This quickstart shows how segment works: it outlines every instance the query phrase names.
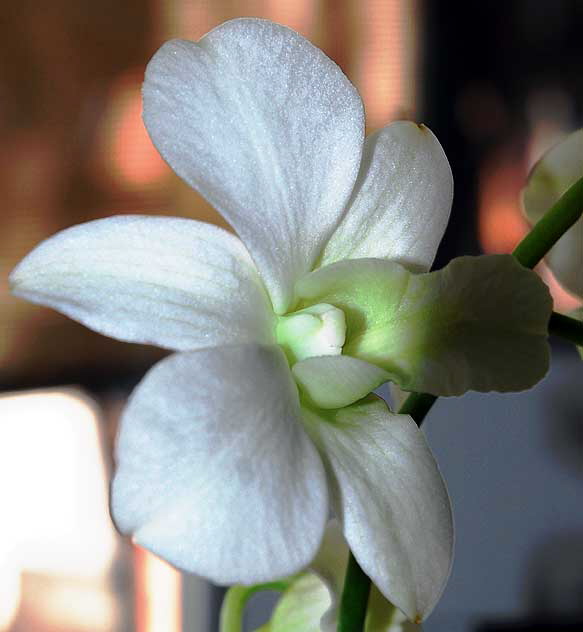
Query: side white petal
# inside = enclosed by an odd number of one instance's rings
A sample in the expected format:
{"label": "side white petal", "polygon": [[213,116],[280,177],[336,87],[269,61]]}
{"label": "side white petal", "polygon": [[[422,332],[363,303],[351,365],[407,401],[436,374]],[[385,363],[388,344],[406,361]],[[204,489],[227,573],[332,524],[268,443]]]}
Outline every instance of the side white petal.
{"label": "side white petal", "polygon": [[[534,167],[529,176],[527,184],[523,192],[523,204],[526,216],[532,224],[536,224],[567,189],[583,176],[583,128],[570,135],[548,151]],[[583,218],[581,218],[567,231],[546,256],[547,263],[561,284],[569,291],[583,298]]]}
{"label": "side white petal", "polygon": [[10,277],[13,293],[33,302],[53,308],[103,334],[126,341],[151,344],[170,349],[181,350],[249,342],[271,343],[274,339],[274,317],[265,289],[243,244],[234,236],[210,224],[179,218],[136,216],[118,216],[90,222],[67,229],[43,242],[16,267]]}
{"label": "side white petal", "polygon": [[131,397],[121,423],[116,452],[117,468],[112,486],[112,514],[120,531],[133,534],[134,540],[181,569],[207,577],[217,583],[257,583],[292,574],[308,565],[315,555],[323,535],[328,512],[328,498],[324,470],[318,453],[302,428],[298,395],[282,351],[275,347],[246,345],[175,354],[159,363],[146,376]]}
{"label": "side white petal", "polygon": [[364,115],[359,95],[338,67],[318,49],[291,29],[260,19],[236,19],[219,26],[196,43],[176,40],[166,43],[149,63],[143,90],[145,124],[155,145],[174,171],[209,200],[234,227],[249,250],[267,286],[277,312],[284,313],[290,303],[294,280],[309,270],[337,224],[354,185],[360,163],[364,131]]}
{"label": "side white petal", "polygon": [[391,124],[366,139],[361,167],[353,195],[342,221],[323,251],[321,266],[340,260],[371,257],[390,259],[416,271],[426,271],[430,268],[449,219],[453,196],[453,180],[450,165],[439,142],[427,127],[407,121],[400,121]]}
{"label": "side white petal", "polygon": [[309,358],[294,364],[292,370],[295,378],[301,389],[317,407],[328,409],[344,407],[366,396],[376,388],[390,379],[390,374],[381,368],[361,360],[344,355],[336,356],[321,356]]}
{"label": "side white petal", "polygon": [[423,435],[409,416],[391,414],[385,404],[373,395],[350,407],[334,411],[304,412],[309,432],[319,447],[330,477],[333,507],[343,527],[345,537],[358,562],[383,594],[413,621],[420,621],[430,613],[441,594],[449,574],[453,552],[453,527],[450,503],[445,485]]}

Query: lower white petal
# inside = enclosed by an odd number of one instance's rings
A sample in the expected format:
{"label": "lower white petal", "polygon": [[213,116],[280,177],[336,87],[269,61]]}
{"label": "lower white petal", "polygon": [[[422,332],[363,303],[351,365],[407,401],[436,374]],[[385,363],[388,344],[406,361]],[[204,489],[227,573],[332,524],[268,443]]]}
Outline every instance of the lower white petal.
{"label": "lower white petal", "polygon": [[333,507],[343,527],[345,537],[358,562],[383,594],[413,621],[422,620],[431,612],[441,594],[449,574],[453,552],[453,525],[450,503],[444,482],[423,435],[409,416],[391,414],[385,403],[373,395],[349,407],[334,411],[304,412],[309,432],[319,446],[331,480]]}
{"label": "lower white petal", "polygon": [[274,317],[269,300],[249,255],[239,239],[224,230],[206,223],[181,218],[138,216],[114,216],[65,229],[39,245],[13,271],[10,279],[14,293],[33,302],[53,308],[103,334],[126,341],[151,344],[170,349],[182,350],[221,345],[254,342],[270,344],[274,337]]}
{"label": "lower white petal", "polygon": [[178,567],[206,577],[218,583],[256,583],[288,575],[305,567],[316,554],[324,531],[328,510],[327,486],[321,459],[299,422],[301,413],[296,389],[283,353],[277,348],[247,345],[176,354],[162,361],[149,372],[133,394],[123,417],[116,452],[117,469],[112,487],[112,513],[120,531],[133,534],[134,540]]}

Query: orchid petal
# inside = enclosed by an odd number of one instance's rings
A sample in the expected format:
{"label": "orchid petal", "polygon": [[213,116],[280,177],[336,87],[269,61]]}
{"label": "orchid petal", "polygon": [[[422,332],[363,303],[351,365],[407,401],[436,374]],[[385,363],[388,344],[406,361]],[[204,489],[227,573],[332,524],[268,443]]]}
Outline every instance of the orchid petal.
{"label": "orchid petal", "polygon": [[[523,204],[526,216],[532,224],[536,224],[572,184],[583,176],[583,128],[571,134],[561,142],[549,150],[534,167],[529,176],[527,184],[523,192]],[[583,218],[580,218],[558,241],[545,257],[550,268],[560,283],[569,291],[583,298]]]}
{"label": "orchid petal", "polygon": [[449,163],[439,142],[427,127],[406,121],[399,121],[391,124],[366,139],[361,167],[353,195],[342,221],[325,247],[321,261],[322,266],[340,260],[372,257],[394,260],[415,271],[427,271],[431,266],[448,221],[453,197],[453,180]]}
{"label": "orchid petal", "polygon": [[219,228],[205,223],[179,218],[135,216],[118,216],[86,223],[64,230],[39,245],[13,271],[10,279],[14,293],[36,303],[51,307],[101,333],[121,340],[151,344],[170,349],[183,350],[227,344],[258,342],[268,344],[274,340],[274,319],[267,295],[244,246],[236,237]]}
{"label": "orchid petal", "polygon": [[217,583],[259,583],[292,574],[306,567],[315,556],[324,532],[328,510],[327,485],[321,459],[302,427],[297,391],[282,351],[275,347],[244,345],[175,354],[161,361],[149,372],[132,395],[123,416],[116,450],[117,470],[112,487],[112,514],[120,531],[133,534],[135,541],[183,570],[204,576]]}
{"label": "orchid petal", "polygon": [[304,38],[288,28],[261,19],[237,19],[218,26],[197,43],[175,40],[164,44],[149,64],[144,85],[144,120],[153,142],[176,173],[208,199],[234,227],[249,250],[265,282],[277,313],[285,313],[291,300],[294,281],[309,270],[339,220],[358,174],[362,149],[365,119],[359,94],[335,64]]}
{"label": "orchid petal", "polygon": [[379,366],[391,374],[391,379],[404,389],[442,395],[459,395],[470,389],[480,391],[515,391],[530,388],[545,375],[549,365],[548,326],[552,305],[548,289],[535,273],[522,267],[509,254],[478,257],[462,257],[454,260],[443,269],[436,272],[414,275],[398,264],[377,259],[366,259],[343,261],[315,271],[298,282],[296,290],[300,298],[333,304],[345,313],[347,330],[343,353]]}
{"label": "orchid petal", "polygon": [[293,365],[292,370],[295,378],[301,389],[317,407],[328,409],[344,407],[366,396],[379,386],[390,379],[390,374],[381,368],[358,359],[343,355],[336,356],[319,356],[306,359]]}
{"label": "orchid petal", "polygon": [[391,414],[385,403],[373,395],[351,406],[333,411],[304,411],[307,429],[319,448],[331,481],[332,505],[341,524],[347,541],[361,567],[383,594],[412,620],[418,622],[430,613],[442,592],[450,570],[453,547],[453,528],[450,504],[445,485],[423,435],[409,416]]}

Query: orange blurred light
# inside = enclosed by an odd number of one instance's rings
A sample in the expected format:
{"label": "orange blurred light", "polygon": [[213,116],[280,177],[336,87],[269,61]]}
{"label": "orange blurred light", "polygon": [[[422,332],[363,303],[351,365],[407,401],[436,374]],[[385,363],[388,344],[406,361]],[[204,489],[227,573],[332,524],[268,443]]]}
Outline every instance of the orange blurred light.
{"label": "orange blurred light", "polygon": [[522,238],[529,230],[528,224],[522,213],[520,203],[520,194],[525,181],[525,171],[523,166],[507,160],[503,160],[497,164],[484,169],[481,174],[479,196],[479,219],[478,226],[480,242],[485,253],[510,253]]}
{"label": "orange blurred light", "polygon": [[416,65],[418,49],[417,7],[415,2],[401,0],[365,2],[358,6],[363,15],[363,28],[357,52],[357,83],[365,104],[367,124],[373,128],[384,126],[389,120],[397,118],[414,118],[416,106],[416,85],[418,80]]}
{"label": "orange blurred light", "polygon": [[311,36],[313,30],[316,14],[316,3],[312,0],[264,0],[264,8],[263,15],[271,20],[285,25],[293,29],[307,37]]}
{"label": "orange blurred light", "polygon": [[170,173],[170,169],[163,160],[149,138],[142,119],[141,76],[125,75],[114,86],[108,110],[102,121],[100,129],[101,140],[100,145],[100,169],[118,186],[128,189],[139,189],[150,186],[156,186]]}
{"label": "orange blurred light", "polygon": [[160,19],[155,22],[161,26],[159,37],[161,41],[170,38],[183,38],[193,40],[198,40],[213,27],[222,21],[219,15],[214,15],[218,8],[213,0],[169,0],[156,4],[156,10],[161,13]]}

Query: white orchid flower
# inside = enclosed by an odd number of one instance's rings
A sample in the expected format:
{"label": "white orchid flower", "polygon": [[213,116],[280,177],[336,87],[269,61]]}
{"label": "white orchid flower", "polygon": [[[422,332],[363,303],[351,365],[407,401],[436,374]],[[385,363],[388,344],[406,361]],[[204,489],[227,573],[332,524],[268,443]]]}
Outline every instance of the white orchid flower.
{"label": "white orchid flower", "polygon": [[[536,224],[561,196],[579,179],[583,176],[583,128],[570,134],[547,152],[543,156],[535,165],[529,175],[526,187],[523,191],[523,205],[526,216],[532,225]],[[583,218],[580,218],[557,242],[545,257],[549,267],[559,282],[567,290],[583,300]]]}
{"label": "white orchid flower", "polygon": [[194,220],[135,216],[104,219],[68,229],[41,244],[14,269],[11,279],[16,294],[55,308],[101,333],[126,341],[148,343],[175,351],[151,370],[131,396],[120,425],[111,506],[118,529],[178,567],[222,583],[257,583],[292,574],[306,567],[317,553],[330,512],[336,515],[355,557],[383,594],[412,620],[424,619],[436,603],[448,575],[452,557],[453,532],[449,496],[423,435],[409,416],[392,414],[370,391],[389,378],[405,388],[447,395],[474,389],[527,389],[545,374],[548,363],[546,328],[551,309],[548,293],[536,276],[507,257],[461,258],[439,272],[427,273],[448,220],[452,196],[452,174],[440,144],[426,127],[396,122],[364,140],[363,105],[356,91],[333,61],[290,29],[260,19],[240,19],[223,24],[197,42],[172,41],[161,47],[148,66],[144,87],[144,120],[155,145],[174,170],[216,206],[240,236]]}

